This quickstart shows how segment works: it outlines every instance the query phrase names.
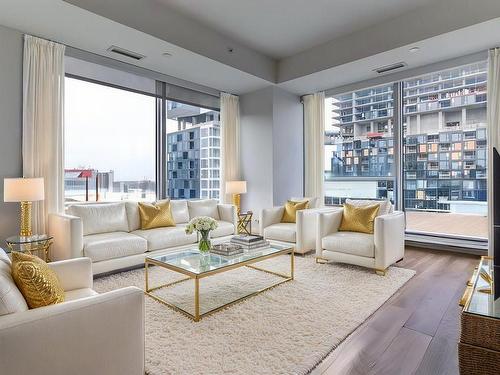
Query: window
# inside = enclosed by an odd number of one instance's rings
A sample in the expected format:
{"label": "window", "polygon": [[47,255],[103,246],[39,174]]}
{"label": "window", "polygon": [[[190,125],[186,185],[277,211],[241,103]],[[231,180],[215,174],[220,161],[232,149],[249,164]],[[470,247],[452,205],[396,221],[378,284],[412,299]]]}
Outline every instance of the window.
{"label": "window", "polygon": [[[167,160],[178,161],[177,165],[167,165],[167,172],[174,171],[179,172],[185,169],[184,164],[188,165],[190,170],[189,174],[176,174],[176,178],[168,172],[167,189],[168,196],[172,199],[205,198],[219,199],[220,193],[220,132],[219,111],[212,110],[168,100],[167,105],[167,122],[166,126],[167,140],[167,150],[173,150],[167,154]],[[172,151],[179,150],[190,150],[181,154]],[[177,188],[182,186],[187,188]]]}
{"label": "window", "polygon": [[156,98],[147,95],[67,77],[65,81],[65,201],[114,201],[126,199],[151,201],[155,199],[156,185],[155,179],[156,141],[155,135],[156,123]]}
{"label": "window", "polygon": [[[325,101],[325,204],[342,204],[346,198],[391,199],[394,203],[397,190],[402,193],[401,206],[397,208],[406,212],[407,230],[420,233],[432,232],[455,236],[487,237],[486,210],[486,152],[487,148],[486,131],[486,62],[480,62],[429,74],[402,81],[328,97]],[[401,129],[395,129],[393,113],[401,113]],[[395,93],[403,98],[400,108],[394,108],[393,97]],[[398,130],[401,153],[395,147],[395,130]],[[395,160],[400,161],[402,171],[395,171]],[[464,225],[453,225],[460,220],[466,223],[467,231],[463,231]],[[443,213],[449,214],[444,220]],[[349,114],[344,113],[348,107]]]}

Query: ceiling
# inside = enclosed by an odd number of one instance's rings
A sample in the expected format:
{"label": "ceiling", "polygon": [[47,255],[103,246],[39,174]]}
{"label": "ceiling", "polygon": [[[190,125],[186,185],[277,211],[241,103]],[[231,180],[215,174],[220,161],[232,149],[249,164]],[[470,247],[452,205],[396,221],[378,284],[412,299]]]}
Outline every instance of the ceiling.
{"label": "ceiling", "polygon": [[307,49],[398,16],[404,13],[433,2],[434,0],[391,0],[377,1],[355,0],[308,0],[253,0],[249,1],[221,0],[155,0],[223,34],[232,36],[235,40],[268,56],[278,59],[290,56]]}
{"label": "ceiling", "polygon": [[[207,92],[223,91],[242,94],[275,84],[293,93],[302,94],[375,78],[374,68],[405,60],[409,69],[483,50],[500,44],[500,0],[389,0],[379,1],[355,0],[89,0],[0,0],[0,24],[20,31],[56,41],[95,54],[109,57],[183,80],[188,87]],[[107,50],[112,44],[146,56],[143,60],[137,61],[111,54]],[[411,55],[408,49],[417,44],[421,51]],[[171,53],[171,58],[162,56],[164,52]]]}

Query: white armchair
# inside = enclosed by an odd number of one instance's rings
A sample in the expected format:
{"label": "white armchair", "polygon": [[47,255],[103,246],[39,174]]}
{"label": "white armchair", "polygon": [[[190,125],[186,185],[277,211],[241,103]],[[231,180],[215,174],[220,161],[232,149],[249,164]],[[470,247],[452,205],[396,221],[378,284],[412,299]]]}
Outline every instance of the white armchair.
{"label": "white armchair", "polygon": [[404,257],[404,247],[405,217],[403,212],[397,211],[388,214],[377,216],[374,223],[374,234],[340,231],[338,230],[342,220],[343,208],[336,211],[319,214],[317,221],[316,254],[317,261],[322,262],[331,261],[352,264],[374,269],[379,275],[384,275],[388,267]]}
{"label": "white armchair", "polygon": [[[0,372],[5,374],[74,375],[99,374],[119,374],[144,375],[144,292],[137,287],[128,287],[98,295],[92,288],[93,281],[92,277],[91,262],[88,257],[48,263],[58,276],[66,293],[66,301],[59,304],[28,310],[19,303],[16,311],[9,311],[0,317]],[[6,266],[5,253],[0,249],[4,260],[0,259],[0,268]],[[15,288],[11,279],[4,279],[4,282]],[[9,277],[4,271],[3,277]]]}
{"label": "white armchair", "polygon": [[[294,244],[294,253],[304,254],[315,249],[316,239],[316,220],[318,213],[327,212],[339,209],[335,207],[312,208],[297,211],[296,218],[296,223],[282,223],[281,221],[285,207],[273,207],[275,208],[263,209],[260,216],[260,234],[266,239]],[[306,198],[291,198],[295,201],[299,201]]]}

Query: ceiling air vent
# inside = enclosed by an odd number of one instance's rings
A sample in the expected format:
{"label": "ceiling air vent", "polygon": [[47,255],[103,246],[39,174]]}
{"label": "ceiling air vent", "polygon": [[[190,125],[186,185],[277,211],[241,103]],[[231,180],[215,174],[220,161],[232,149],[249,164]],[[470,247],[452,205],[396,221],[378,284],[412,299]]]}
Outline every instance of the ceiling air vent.
{"label": "ceiling air vent", "polygon": [[136,60],[141,60],[147,56],[127,50],[113,45],[107,49],[107,51],[121,55]]}
{"label": "ceiling air vent", "polygon": [[373,70],[379,74],[380,74],[399,69],[406,66],[406,63],[402,62],[398,62],[393,64],[377,68]]}

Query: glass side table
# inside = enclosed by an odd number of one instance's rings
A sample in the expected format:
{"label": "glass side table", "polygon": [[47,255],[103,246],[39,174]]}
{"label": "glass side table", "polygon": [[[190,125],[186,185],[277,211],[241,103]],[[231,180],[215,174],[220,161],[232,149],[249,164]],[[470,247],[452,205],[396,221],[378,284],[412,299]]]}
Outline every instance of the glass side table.
{"label": "glass side table", "polygon": [[6,243],[8,247],[8,252],[15,251],[29,253],[29,254],[37,256],[47,262],[50,262],[49,251],[50,247],[52,243],[53,237],[45,234],[40,235],[24,236],[12,236],[6,239]]}
{"label": "glass side table", "polygon": [[253,213],[252,211],[248,211],[246,212],[242,212],[238,213],[238,226],[237,230],[238,234],[244,234],[251,235],[252,229],[252,221]]}

